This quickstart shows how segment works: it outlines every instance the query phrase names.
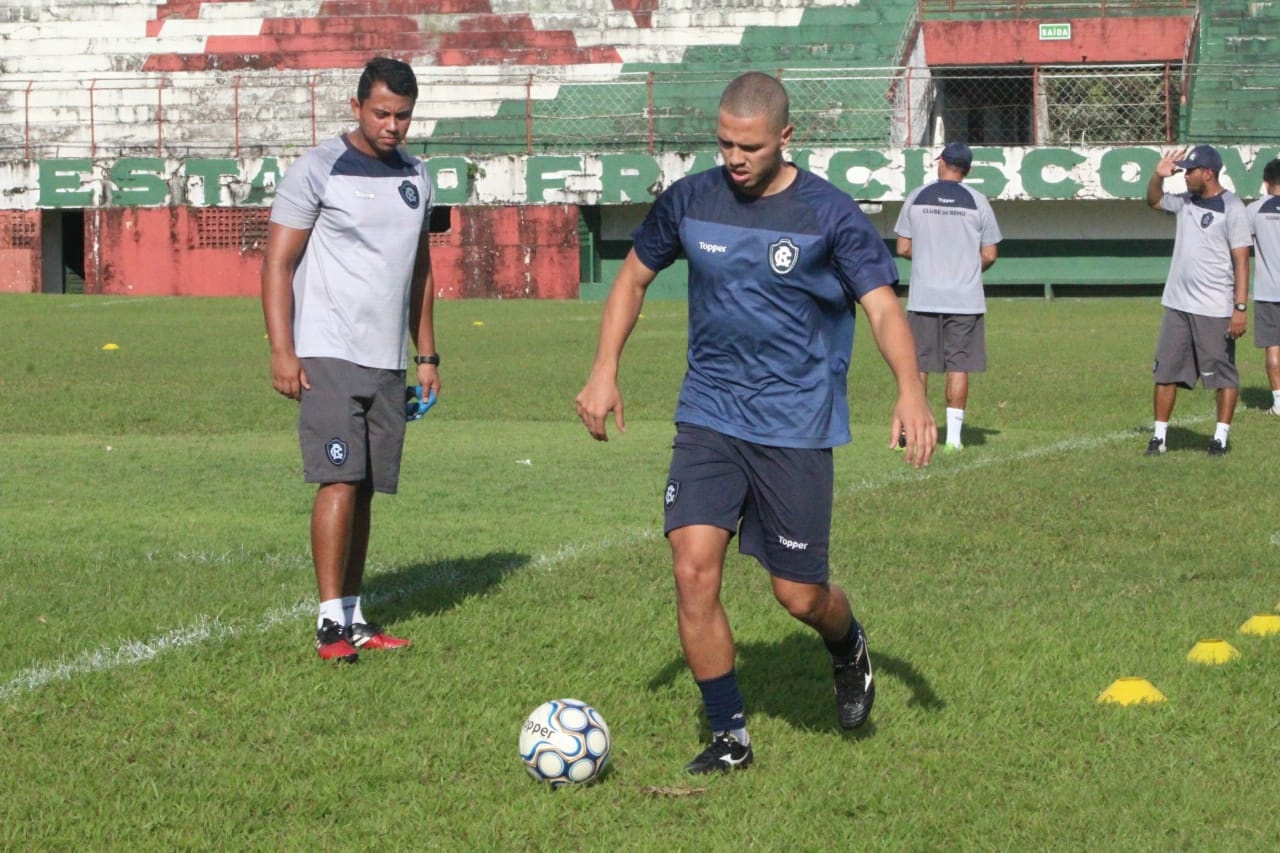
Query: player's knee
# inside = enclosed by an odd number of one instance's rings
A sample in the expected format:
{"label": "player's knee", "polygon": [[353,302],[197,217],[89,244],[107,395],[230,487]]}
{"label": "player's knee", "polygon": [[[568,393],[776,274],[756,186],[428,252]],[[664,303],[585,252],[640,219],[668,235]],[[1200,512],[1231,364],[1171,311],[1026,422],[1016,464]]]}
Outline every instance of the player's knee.
{"label": "player's knee", "polygon": [[682,599],[694,599],[705,598],[709,593],[713,595],[719,590],[721,571],[717,564],[692,560],[676,559],[673,574],[678,596]]}
{"label": "player's knee", "polygon": [[817,585],[806,585],[777,591],[774,596],[792,617],[806,624],[812,624],[817,621],[826,604],[827,591],[825,587]]}

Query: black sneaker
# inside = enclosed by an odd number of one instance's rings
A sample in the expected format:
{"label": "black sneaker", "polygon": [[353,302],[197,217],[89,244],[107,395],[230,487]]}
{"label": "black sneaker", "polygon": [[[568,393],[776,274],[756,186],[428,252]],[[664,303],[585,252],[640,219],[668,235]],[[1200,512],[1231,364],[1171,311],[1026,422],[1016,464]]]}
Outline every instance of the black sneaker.
{"label": "black sneaker", "polygon": [[1226,446],[1219,439],[1213,439],[1208,446],[1206,453],[1208,457],[1222,457],[1226,455],[1228,451]]}
{"label": "black sneaker", "polygon": [[750,745],[743,745],[730,732],[720,732],[714,734],[709,746],[688,764],[685,769],[690,774],[704,774],[744,769],[750,765],[753,759],[753,753]]}
{"label": "black sneaker", "polygon": [[1145,453],[1146,456],[1158,456],[1166,453],[1166,445],[1164,441],[1156,437],[1152,437],[1147,446]]}
{"label": "black sneaker", "polygon": [[337,662],[354,663],[358,661],[358,653],[350,640],[348,631],[345,627],[325,618],[316,632],[316,646],[319,657],[326,661],[332,660]]}
{"label": "black sneaker", "polygon": [[834,664],[835,693],[838,719],[842,729],[853,729],[863,725],[869,717],[874,702],[875,692],[874,682],[865,633],[861,626],[857,625],[857,637],[855,651],[851,662]]}

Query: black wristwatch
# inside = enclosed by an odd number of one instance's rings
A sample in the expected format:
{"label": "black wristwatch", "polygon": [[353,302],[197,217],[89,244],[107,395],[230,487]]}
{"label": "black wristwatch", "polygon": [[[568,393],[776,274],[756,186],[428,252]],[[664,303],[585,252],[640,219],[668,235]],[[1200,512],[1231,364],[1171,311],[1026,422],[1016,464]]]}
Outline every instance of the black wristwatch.
{"label": "black wristwatch", "polygon": [[1234,311],[1247,312],[1247,303],[1234,303]]}
{"label": "black wristwatch", "polygon": [[413,362],[418,365],[427,364],[435,366],[439,366],[440,362],[440,357],[438,353],[433,353],[428,355],[415,355],[413,358]]}

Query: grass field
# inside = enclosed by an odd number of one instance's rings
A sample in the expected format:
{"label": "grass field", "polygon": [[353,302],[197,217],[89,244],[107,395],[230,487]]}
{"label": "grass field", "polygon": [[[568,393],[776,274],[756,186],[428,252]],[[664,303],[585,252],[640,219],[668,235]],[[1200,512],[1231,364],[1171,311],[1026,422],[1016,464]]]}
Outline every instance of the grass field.
{"label": "grass field", "polygon": [[[400,495],[375,500],[367,612],[416,643],[404,653],[366,653],[357,667],[324,666],[313,654],[314,592],[306,535],[312,490],[300,480],[293,405],[271,391],[259,306],[250,300],[0,297],[0,437],[8,457],[0,477],[0,701],[0,848],[18,850],[316,849],[322,846],[395,850],[1042,850],[1271,850],[1280,831],[1272,776],[1280,748],[1280,638],[1241,635],[1239,625],[1280,602],[1277,433],[1258,350],[1240,347],[1244,390],[1227,459],[1205,458],[1213,417],[1210,393],[1182,392],[1165,458],[1143,458],[1150,422],[1150,362],[1160,310],[1156,299],[992,300],[987,321],[991,370],[973,382],[965,449],[917,473],[886,449],[892,384],[863,327],[854,360],[853,445],[838,450],[833,570],[868,630],[879,693],[871,724],[854,736],[836,728],[824,650],[771,600],[764,571],[735,553],[725,583],[757,761],[747,773],[697,780],[680,772],[707,736],[675,634],[668,550],[659,530],[673,405],[684,362],[684,304],[650,302],[623,362],[629,431],[597,445],[572,412],[593,351],[599,304],[450,301],[437,306],[444,395],[427,419],[410,425]],[[549,792],[525,775],[515,748],[523,716],[541,701],[566,695],[596,704],[614,730],[613,762],[597,786]],[[1096,701],[1115,679],[1148,678],[1168,701],[1127,707]],[[1242,655],[1223,667],[1187,663],[1187,651],[1203,638],[1226,638]],[[930,392],[941,417],[940,382]]]}

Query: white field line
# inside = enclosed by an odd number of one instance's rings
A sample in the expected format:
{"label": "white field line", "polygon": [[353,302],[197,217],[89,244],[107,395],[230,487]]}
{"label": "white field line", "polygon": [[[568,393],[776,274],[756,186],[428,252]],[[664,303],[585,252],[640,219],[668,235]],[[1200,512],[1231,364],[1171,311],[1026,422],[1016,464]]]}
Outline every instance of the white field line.
{"label": "white field line", "polygon": [[[165,653],[221,640],[246,631],[203,615],[193,624],[144,640],[129,640],[114,648],[86,651],[62,661],[30,667],[0,686],[0,702],[30,693],[53,683],[67,681],[79,676],[143,663]],[[1134,441],[1142,434],[1131,429],[1098,436],[1082,436],[1028,449],[1008,455],[970,453],[961,464],[917,470],[908,468],[883,476],[856,481],[839,489],[840,495],[872,491],[906,482],[957,476],[977,469],[999,464],[1008,464],[1057,454],[1085,451],[1124,441]],[[587,555],[637,541],[658,538],[657,530],[647,529],[611,535],[587,543],[564,543],[553,552],[539,555],[530,562],[532,568],[549,570]],[[309,598],[285,607],[268,610],[251,630],[265,632],[281,624],[289,624],[314,612],[315,603]],[[371,604],[405,598],[431,583],[454,578],[452,569],[446,564],[431,577],[368,597]],[[1180,426],[1192,424],[1208,419],[1203,417],[1178,421]],[[179,558],[189,560],[194,556],[183,554]]]}

